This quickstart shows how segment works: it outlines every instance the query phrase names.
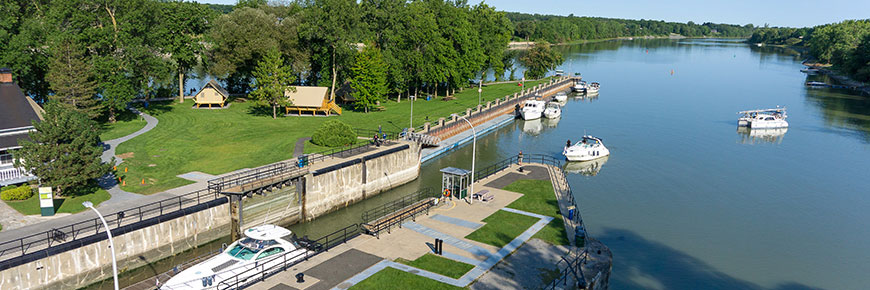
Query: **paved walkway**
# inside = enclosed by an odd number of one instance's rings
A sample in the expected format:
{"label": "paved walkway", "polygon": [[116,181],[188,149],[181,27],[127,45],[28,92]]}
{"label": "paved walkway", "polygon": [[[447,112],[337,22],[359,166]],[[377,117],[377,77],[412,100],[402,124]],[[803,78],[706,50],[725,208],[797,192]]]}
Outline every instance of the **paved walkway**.
{"label": "paved walkway", "polygon": [[[145,133],[156,127],[159,121],[157,119],[134,108],[130,107],[129,110],[139,115],[145,119],[147,125],[133,133],[119,138],[106,141],[103,142],[105,149],[100,159],[105,163],[110,163],[114,157],[115,165],[120,165],[124,160],[116,155],[116,148],[122,143]],[[111,194],[111,198],[97,206],[99,208],[114,208],[119,205],[123,205],[126,202],[141,199],[143,195],[128,192],[121,190],[114,174],[110,173],[98,179],[100,186],[105,189]]]}
{"label": "paved walkway", "polygon": [[307,141],[309,141],[313,138],[309,137],[302,137],[297,140],[295,144],[294,149],[293,157],[297,157],[303,155],[304,153],[304,147]]}
{"label": "paved walkway", "polygon": [[513,252],[527,241],[554,218],[514,209],[506,208],[502,208],[502,210],[534,217],[539,219],[537,222],[505,246],[493,254],[483,249],[470,244],[458,238],[444,234],[432,229],[412,222],[404,223],[404,227],[417,231],[433,238],[443,239],[445,243],[470,252],[478,256],[482,250],[490,257],[481,262],[476,263],[474,268],[458,279],[448,277],[406,265],[386,260],[385,260],[345,281],[332,290],[340,290],[347,289],[373,275],[387,267],[391,267],[400,270],[448,284],[459,287],[466,287],[488,271],[500,261]]}

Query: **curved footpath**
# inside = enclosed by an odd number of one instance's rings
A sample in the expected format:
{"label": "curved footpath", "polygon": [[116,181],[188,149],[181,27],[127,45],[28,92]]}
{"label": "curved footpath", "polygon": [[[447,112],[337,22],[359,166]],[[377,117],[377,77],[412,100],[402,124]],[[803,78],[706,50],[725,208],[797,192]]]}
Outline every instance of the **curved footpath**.
{"label": "curved footpath", "polygon": [[[156,127],[159,121],[157,119],[134,108],[130,107],[129,110],[137,114],[145,119],[147,123],[143,128],[135,132],[125,136],[103,142],[104,150],[101,159],[104,163],[110,163],[114,157],[115,159],[114,165],[118,165],[122,163],[123,159],[115,155],[117,146],[124,142],[141,135],[151,130]],[[100,187],[106,189],[111,195],[110,199],[103,202],[97,207],[102,208],[126,201],[137,199],[143,197],[143,195],[128,192],[121,190],[114,174],[110,173],[99,179]]]}

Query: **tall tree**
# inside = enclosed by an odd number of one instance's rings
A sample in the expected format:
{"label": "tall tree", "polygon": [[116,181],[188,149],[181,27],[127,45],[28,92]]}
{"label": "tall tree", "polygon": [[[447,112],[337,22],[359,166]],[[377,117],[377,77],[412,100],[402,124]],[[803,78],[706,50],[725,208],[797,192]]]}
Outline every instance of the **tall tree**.
{"label": "tall tree", "polygon": [[169,1],[161,5],[161,20],[159,29],[162,50],[170,55],[178,75],[179,102],[183,102],[184,92],[184,76],[199,62],[199,57],[204,51],[202,36],[208,29],[217,12],[198,3],[181,1]]}
{"label": "tall tree", "polygon": [[297,30],[298,24],[298,6],[292,5],[283,7],[272,7],[268,6],[257,9],[247,7],[233,10],[230,14],[224,15],[217,19],[207,35],[213,45],[207,52],[207,64],[210,73],[226,81],[231,92],[245,93],[249,91],[252,73],[257,63],[271,48],[278,47],[281,51],[284,58],[290,61],[294,69],[302,72],[307,66],[305,54],[300,47]]}
{"label": "tall tree", "polygon": [[66,104],[77,110],[81,111],[90,118],[94,119],[101,115],[101,111],[99,105],[98,100],[95,95],[96,89],[96,83],[93,76],[93,68],[87,61],[84,56],[83,51],[73,40],[60,40],[53,50],[52,62],[47,75],[47,79],[50,84],[54,94],[51,98],[61,103]]}
{"label": "tall tree", "polygon": [[355,107],[358,109],[362,108],[367,113],[377,102],[382,100],[388,91],[387,82],[386,64],[379,49],[371,46],[369,46],[356,56],[356,60],[351,69],[352,73],[351,86],[354,92],[355,102]]}
{"label": "tall tree", "polygon": [[99,126],[83,113],[50,101],[45,107],[44,121],[32,123],[36,130],[30,132],[29,136],[32,141],[26,140],[19,141],[22,148],[16,151],[16,165],[29,171],[37,176],[42,184],[54,187],[58,195],[74,195],[91,180],[100,177],[109,172],[112,166],[110,163],[103,164],[100,159],[103,150],[99,136]]}
{"label": "tall tree", "polygon": [[[325,79],[331,82],[330,99],[334,99],[336,83],[339,77],[339,71],[344,69],[345,65],[352,62],[352,58],[355,48],[355,44],[359,39],[360,31],[362,24],[360,7],[355,0],[307,0],[303,16],[304,21],[300,31],[313,53],[312,68],[316,70],[310,74],[317,83]],[[330,70],[331,77],[323,77],[326,67]]]}
{"label": "tall tree", "polygon": [[272,111],[273,119],[277,119],[277,107],[291,105],[284,93],[289,90],[296,90],[291,85],[296,79],[290,67],[285,65],[280,52],[277,48],[272,48],[266,54],[262,60],[258,62],[257,66],[253,73],[255,80],[255,90],[248,95],[262,105],[272,106]]}
{"label": "tall tree", "polygon": [[554,69],[564,61],[560,53],[551,49],[551,45],[545,41],[535,42],[535,46],[527,51],[520,59],[527,68],[526,75],[529,78],[535,79],[544,77],[547,71]]}

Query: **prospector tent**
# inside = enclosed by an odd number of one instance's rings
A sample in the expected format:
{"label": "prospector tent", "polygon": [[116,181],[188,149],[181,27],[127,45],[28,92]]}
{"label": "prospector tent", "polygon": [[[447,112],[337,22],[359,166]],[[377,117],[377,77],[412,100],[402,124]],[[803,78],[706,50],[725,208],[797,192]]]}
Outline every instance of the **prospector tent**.
{"label": "prospector tent", "polygon": [[328,87],[295,86],[295,91],[291,90],[285,91],[285,95],[292,104],[292,105],[286,107],[286,113],[296,112],[299,116],[304,112],[309,112],[313,115],[317,115],[317,112],[321,112],[328,116],[331,111],[341,115],[341,108],[334,103],[334,101],[328,100]]}

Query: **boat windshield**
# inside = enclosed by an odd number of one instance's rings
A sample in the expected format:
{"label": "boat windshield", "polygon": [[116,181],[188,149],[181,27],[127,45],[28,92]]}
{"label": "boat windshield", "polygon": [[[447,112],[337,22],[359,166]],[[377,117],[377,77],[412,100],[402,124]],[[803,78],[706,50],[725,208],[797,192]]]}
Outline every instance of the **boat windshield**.
{"label": "boat windshield", "polygon": [[256,253],[257,253],[264,248],[278,243],[273,240],[259,240],[251,238],[245,238],[237,243],[234,247],[230,248],[226,253],[232,257],[244,260],[249,260],[254,257]]}

